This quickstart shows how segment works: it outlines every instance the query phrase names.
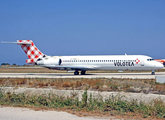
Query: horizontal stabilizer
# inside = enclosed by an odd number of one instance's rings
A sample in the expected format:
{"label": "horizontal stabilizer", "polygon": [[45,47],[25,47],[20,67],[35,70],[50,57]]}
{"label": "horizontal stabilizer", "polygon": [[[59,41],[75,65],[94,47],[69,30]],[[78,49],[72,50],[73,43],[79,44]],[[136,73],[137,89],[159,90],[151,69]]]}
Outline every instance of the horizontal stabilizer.
{"label": "horizontal stabilizer", "polygon": [[18,42],[20,41],[14,42],[7,42],[3,41],[0,43],[5,43],[14,44],[18,44],[18,45],[22,44],[31,45],[31,43],[29,42]]}
{"label": "horizontal stabilizer", "polygon": [[1,43],[6,43],[17,44],[17,42],[7,42],[1,41]]}

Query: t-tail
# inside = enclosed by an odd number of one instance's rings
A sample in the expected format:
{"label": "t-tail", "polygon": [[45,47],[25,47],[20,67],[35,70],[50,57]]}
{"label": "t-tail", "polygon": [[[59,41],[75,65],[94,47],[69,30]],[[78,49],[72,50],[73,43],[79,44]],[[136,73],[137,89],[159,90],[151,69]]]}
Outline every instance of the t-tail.
{"label": "t-tail", "polygon": [[34,44],[32,40],[17,40],[17,42],[1,42],[4,43],[15,43],[21,46],[21,47],[28,57],[29,59],[26,60],[26,63],[33,64],[35,64],[37,61],[38,60],[46,56],[46,55],[41,52]]}

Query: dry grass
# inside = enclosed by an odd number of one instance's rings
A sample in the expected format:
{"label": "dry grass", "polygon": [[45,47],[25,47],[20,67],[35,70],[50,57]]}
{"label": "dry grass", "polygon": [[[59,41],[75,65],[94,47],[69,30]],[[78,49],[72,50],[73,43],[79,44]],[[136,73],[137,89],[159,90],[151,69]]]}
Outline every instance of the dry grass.
{"label": "dry grass", "polygon": [[146,93],[165,94],[165,84],[157,84],[155,79],[128,79],[110,78],[112,79],[104,78],[92,78],[94,79],[86,78],[0,78],[0,86],[5,86],[18,87],[22,86],[23,87],[45,88],[49,88],[50,87],[54,89],[64,89],[69,90],[67,89],[73,90],[71,89],[78,90],[85,90],[86,88],[90,90],[105,91],[118,91],[133,92],[137,93],[141,92]]}

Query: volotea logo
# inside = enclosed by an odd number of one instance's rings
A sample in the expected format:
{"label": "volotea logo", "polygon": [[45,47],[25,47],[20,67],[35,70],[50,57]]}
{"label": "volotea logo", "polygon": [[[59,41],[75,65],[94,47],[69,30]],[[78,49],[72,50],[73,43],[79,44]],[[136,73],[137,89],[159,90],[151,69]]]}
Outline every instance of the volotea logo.
{"label": "volotea logo", "polygon": [[136,62],[137,65],[140,61],[137,57]]}

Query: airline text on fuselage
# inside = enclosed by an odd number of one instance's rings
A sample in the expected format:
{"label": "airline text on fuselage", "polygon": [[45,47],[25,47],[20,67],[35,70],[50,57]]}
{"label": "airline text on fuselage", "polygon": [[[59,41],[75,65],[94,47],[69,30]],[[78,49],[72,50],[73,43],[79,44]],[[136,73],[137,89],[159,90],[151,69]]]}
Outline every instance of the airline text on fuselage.
{"label": "airline text on fuselage", "polygon": [[114,62],[114,65],[117,66],[134,66],[134,63],[132,62]]}

